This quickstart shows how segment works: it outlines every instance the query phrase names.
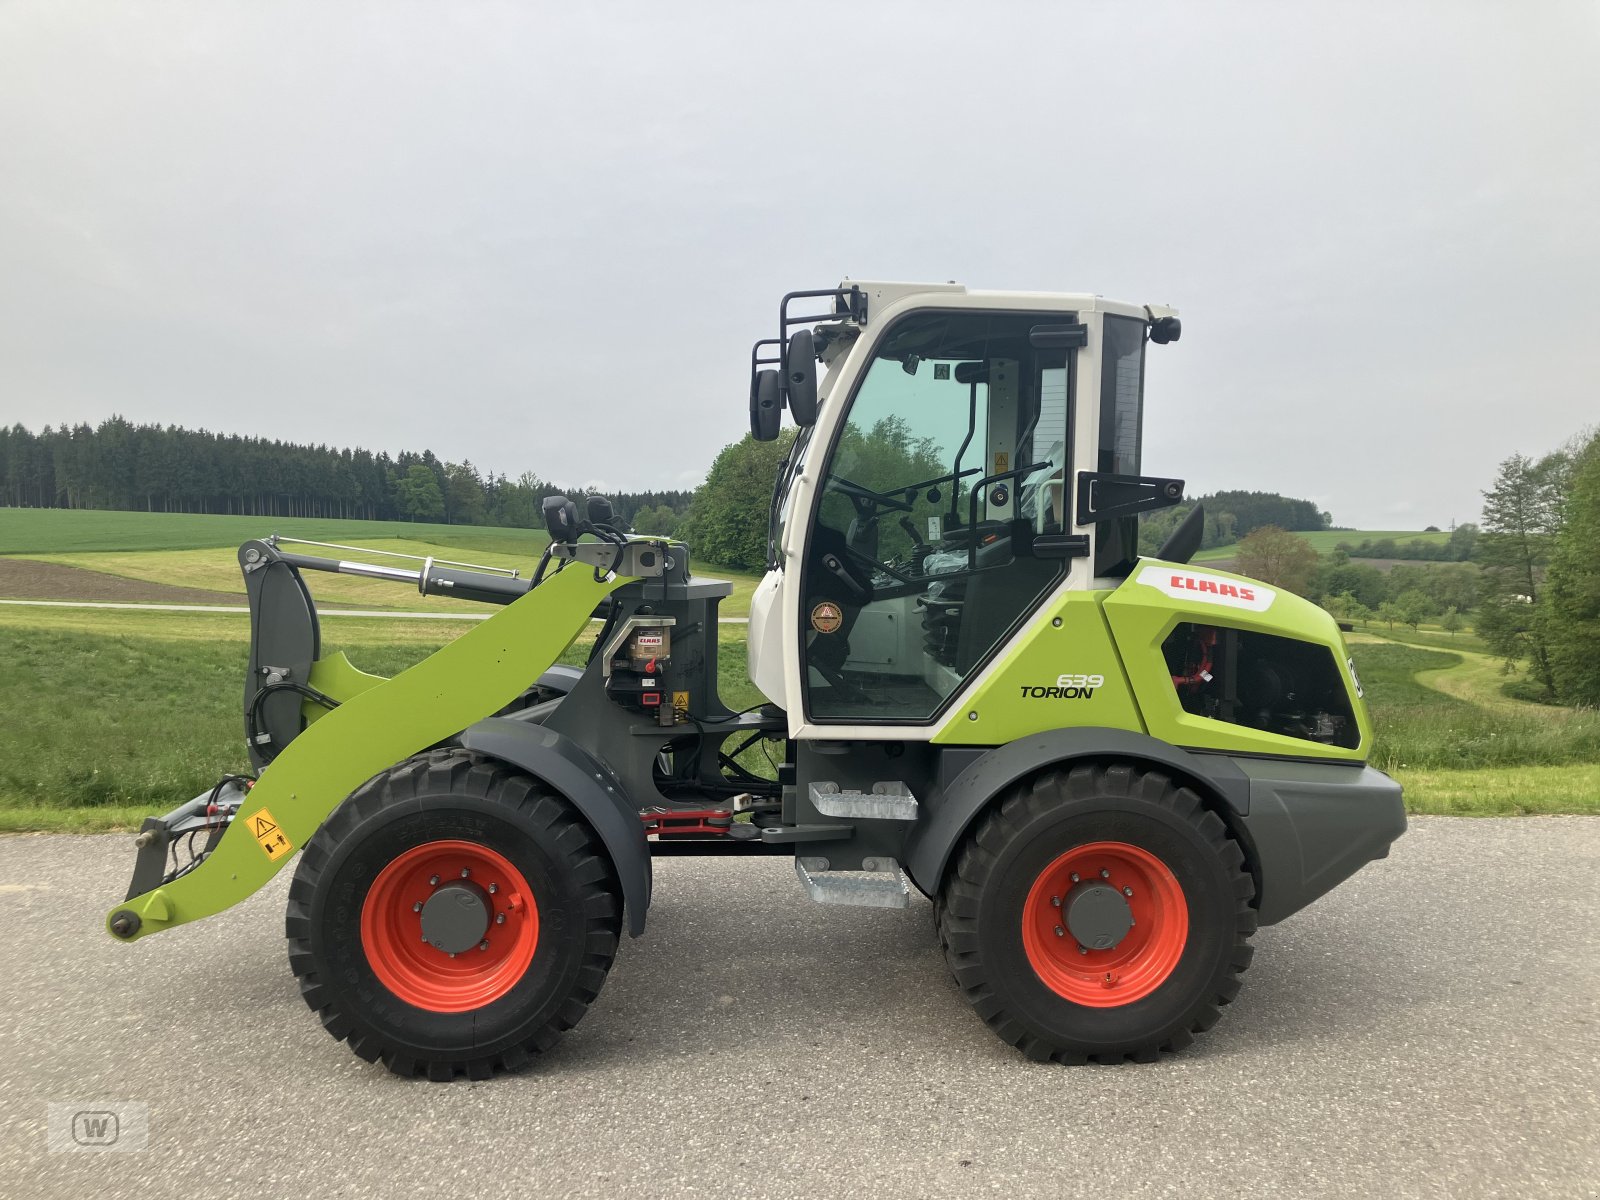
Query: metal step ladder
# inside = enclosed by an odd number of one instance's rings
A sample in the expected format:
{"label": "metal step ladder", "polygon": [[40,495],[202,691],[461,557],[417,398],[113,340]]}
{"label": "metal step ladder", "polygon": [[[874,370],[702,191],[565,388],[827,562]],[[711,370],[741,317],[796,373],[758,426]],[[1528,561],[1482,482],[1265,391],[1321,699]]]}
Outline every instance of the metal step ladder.
{"label": "metal step ladder", "polygon": [[834,782],[812,782],[809,788],[809,801],[821,815],[839,818],[914,821],[919,817],[919,807],[916,798],[904,782],[900,781],[874,782],[871,792],[844,791]]}
{"label": "metal step ladder", "polygon": [[812,900],[822,904],[893,908],[909,908],[911,888],[909,879],[896,860],[889,858],[866,858],[861,871],[831,871],[828,858],[802,856],[795,859],[796,874]]}

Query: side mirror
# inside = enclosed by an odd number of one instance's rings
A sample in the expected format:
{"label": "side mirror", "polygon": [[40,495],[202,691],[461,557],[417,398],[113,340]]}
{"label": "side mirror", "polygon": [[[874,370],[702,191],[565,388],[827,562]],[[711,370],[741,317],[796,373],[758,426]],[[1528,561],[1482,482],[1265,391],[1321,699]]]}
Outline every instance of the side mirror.
{"label": "side mirror", "polygon": [[817,413],[817,392],[816,351],[813,333],[810,329],[801,329],[789,336],[786,356],[784,388],[789,409],[796,424],[802,427],[809,427],[815,424]]}
{"label": "side mirror", "polygon": [[757,372],[752,379],[750,398],[750,418],[751,434],[754,439],[761,442],[775,441],[779,436],[781,421],[781,399],[778,372],[769,369]]}
{"label": "side mirror", "polygon": [[1155,556],[1159,560],[1187,565],[1201,546],[1204,533],[1205,513],[1202,505],[1196,504],[1158,550]]}

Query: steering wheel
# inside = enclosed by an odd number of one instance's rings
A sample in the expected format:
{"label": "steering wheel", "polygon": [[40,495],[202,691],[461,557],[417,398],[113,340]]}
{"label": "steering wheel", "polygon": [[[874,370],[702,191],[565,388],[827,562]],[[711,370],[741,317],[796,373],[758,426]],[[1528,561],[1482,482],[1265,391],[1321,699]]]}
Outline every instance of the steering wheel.
{"label": "steering wheel", "polygon": [[913,505],[896,496],[875,491],[839,475],[830,475],[827,487],[835,489],[848,497],[860,516],[870,515],[871,510],[879,507],[909,513],[913,511]]}

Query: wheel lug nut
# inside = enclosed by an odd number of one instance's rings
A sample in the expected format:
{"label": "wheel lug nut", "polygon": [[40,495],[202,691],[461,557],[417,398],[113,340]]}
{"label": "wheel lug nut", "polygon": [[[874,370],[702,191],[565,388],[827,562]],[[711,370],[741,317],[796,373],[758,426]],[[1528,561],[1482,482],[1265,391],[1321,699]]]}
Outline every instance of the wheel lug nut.
{"label": "wheel lug nut", "polygon": [[1109,879],[1109,869],[1101,869],[1099,873],[1101,879]]}
{"label": "wheel lug nut", "polygon": [[1058,896],[1052,896],[1051,901],[1052,906],[1060,908],[1061,904],[1061,898]]}
{"label": "wheel lug nut", "polygon": [[430,877],[429,882],[430,886],[437,887],[440,882],[440,878],[437,874]]}
{"label": "wheel lug nut", "polygon": [[460,874],[461,878],[465,879],[470,877],[470,868],[462,868]]}
{"label": "wheel lug nut", "polygon": [[420,913],[423,908],[423,903],[419,901],[414,903],[412,910],[414,912]]}
{"label": "wheel lug nut", "polygon": [[502,925],[505,923],[506,917],[504,913],[496,915],[495,923],[498,925]]}
{"label": "wheel lug nut", "polygon": [[1076,872],[1072,872],[1070,876],[1071,882],[1075,883],[1080,882],[1080,875]]}
{"label": "wheel lug nut", "polygon": [[1131,897],[1133,893],[1131,886],[1124,886],[1122,890],[1124,895],[1128,897]]}
{"label": "wheel lug nut", "polygon": [[1080,944],[1078,948],[1079,955],[1087,955],[1088,949]]}
{"label": "wheel lug nut", "polygon": [[479,944],[478,949],[481,951],[486,951],[489,947],[489,942],[486,939]]}
{"label": "wheel lug nut", "polygon": [[1056,926],[1054,930],[1056,937],[1064,937],[1064,929],[1060,926]]}
{"label": "wheel lug nut", "polygon": [[496,894],[498,891],[498,885],[494,883],[489,884],[487,889],[490,894]]}

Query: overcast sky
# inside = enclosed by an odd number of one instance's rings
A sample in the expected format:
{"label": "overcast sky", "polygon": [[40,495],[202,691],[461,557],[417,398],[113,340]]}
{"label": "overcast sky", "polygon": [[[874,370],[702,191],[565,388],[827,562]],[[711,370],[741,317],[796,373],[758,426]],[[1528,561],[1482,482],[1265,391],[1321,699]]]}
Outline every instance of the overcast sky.
{"label": "overcast sky", "polygon": [[1238,486],[1308,496],[1354,527],[1403,529],[1473,519],[1497,462],[1515,449],[1540,454],[1600,418],[1600,14],[1595,3],[862,3],[842,4],[96,3],[0,3],[0,420],[30,425],[126,418],[393,451],[425,448],[484,469],[621,488],[694,485],[720,447],[745,431],[749,343],[773,331],[780,293],[852,278],[957,280],[974,287],[1080,291],[1180,307],[1184,341],[1150,350],[1144,469],[1187,478],[1191,492]]}

